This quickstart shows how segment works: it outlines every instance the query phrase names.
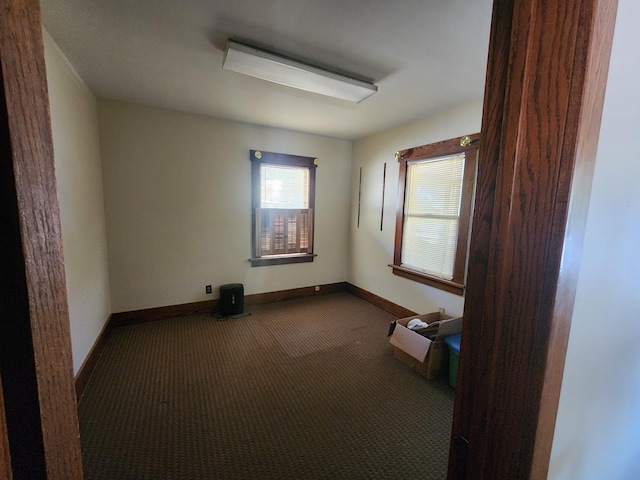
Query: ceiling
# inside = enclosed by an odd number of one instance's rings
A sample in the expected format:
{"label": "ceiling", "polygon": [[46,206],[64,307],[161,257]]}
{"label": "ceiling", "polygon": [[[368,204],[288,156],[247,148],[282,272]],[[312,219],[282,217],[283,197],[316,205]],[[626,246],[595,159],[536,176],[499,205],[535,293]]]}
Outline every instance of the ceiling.
{"label": "ceiling", "polygon": [[[41,0],[43,24],[90,89],[98,96],[181,111],[353,140],[482,97],[484,85],[492,0],[162,0],[146,1],[124,0]],[[254,42],[337,71],[347,72],[373,81],[379,88],[377,93],[358,104],[293,89],[222,69],[223,50],[227,37]]]}

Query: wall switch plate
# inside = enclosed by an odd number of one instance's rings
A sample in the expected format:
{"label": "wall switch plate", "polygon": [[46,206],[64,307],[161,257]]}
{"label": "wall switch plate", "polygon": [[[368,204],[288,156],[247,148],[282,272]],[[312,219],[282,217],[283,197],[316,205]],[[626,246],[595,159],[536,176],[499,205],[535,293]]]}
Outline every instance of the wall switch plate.
{"label": "wall switch plate", "polygon": [[212,286],[210,285],[206,285],[205,288],[205,293],[207,294],[211,294],[212,292]]}

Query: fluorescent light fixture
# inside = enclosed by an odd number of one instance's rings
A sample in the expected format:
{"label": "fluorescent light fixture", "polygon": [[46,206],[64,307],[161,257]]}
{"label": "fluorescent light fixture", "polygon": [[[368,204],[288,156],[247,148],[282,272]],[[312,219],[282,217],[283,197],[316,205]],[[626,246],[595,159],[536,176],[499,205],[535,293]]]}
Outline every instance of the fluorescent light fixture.
{"label": "fluorescent light fixture", "polygon": [[316,67],[270,52],[230,40],[228,40],[225,50],[225,55],[222,68],[287,86],[332,97],[358,103],[367,98],[377,91],[377,86],[370,83],[335,73]]}

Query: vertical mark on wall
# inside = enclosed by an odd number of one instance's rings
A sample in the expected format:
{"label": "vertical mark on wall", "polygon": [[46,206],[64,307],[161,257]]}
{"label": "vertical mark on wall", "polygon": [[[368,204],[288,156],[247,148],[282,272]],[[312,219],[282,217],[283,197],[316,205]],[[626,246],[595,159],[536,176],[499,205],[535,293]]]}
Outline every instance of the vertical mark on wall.
{"label": "vertical mark on wall", "polygon": [[360,167],[359,174],[359,180],[358,201],[357,222],[357,228],[359,228],[360,222],[361,201],[361,197],[362,177],[362,167]]}
{"label": "vertical mark on wall", "polygon": [[382,193],[382,197],[381,214],[380,227],[380,231],[384,230],[383,229],[384,206],[385,194],[386,174],[386,170],[387,164],[385,161],[384,166],[383,172]]}

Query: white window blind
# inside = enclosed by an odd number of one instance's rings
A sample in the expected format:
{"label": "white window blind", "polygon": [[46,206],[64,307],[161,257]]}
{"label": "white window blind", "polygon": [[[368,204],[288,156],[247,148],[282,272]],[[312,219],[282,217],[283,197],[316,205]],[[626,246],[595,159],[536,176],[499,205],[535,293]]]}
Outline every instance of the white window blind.
{"label": "white window blind", "polygon": [[448,280],[453,279],[456,251],[465,158],[464,153],[456,155],[421,161],[409,162],[407,168],[407,179],[405,201],[405,212],[402,245],[402,265],[417,270]]}

